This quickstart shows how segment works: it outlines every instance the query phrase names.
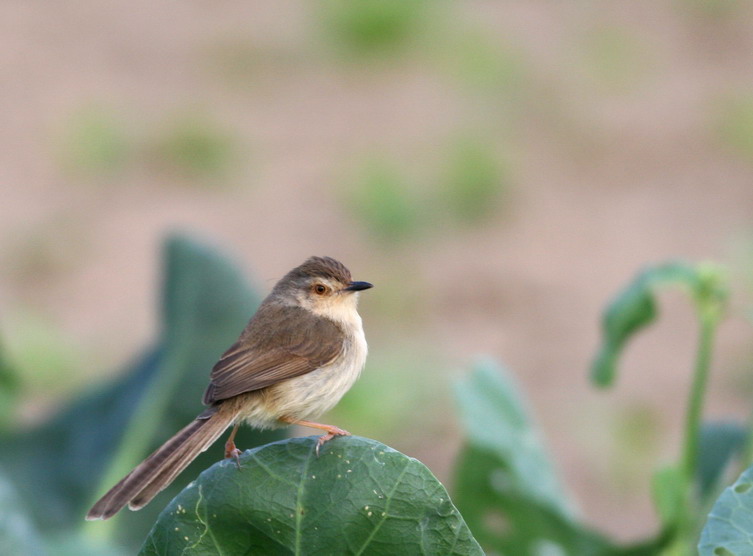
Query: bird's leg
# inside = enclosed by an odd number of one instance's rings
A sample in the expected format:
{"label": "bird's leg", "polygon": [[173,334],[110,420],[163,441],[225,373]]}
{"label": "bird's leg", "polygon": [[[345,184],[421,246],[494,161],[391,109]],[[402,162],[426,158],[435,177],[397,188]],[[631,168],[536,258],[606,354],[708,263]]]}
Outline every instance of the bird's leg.
{"label": "bird's leg", "polygon": [[320,447],[325,443],[337,436],[349,436],[352,434],[347,431],[331,425],[324,424],[303,420],[298,420],[287,417],[283,417],[279,419],[286,423],[299,425],[319,429],[327,432],[318,438],[315,451],[318,458]]}
{"label": "bird's leg", "polygon": [[239,427],[239,423],[236,423],[233,428],[229,437],[225,444],[225,458],[234,458],[236,463],[236,467],[240,468],[240,461],[239,457],[242,452],[235,446],[234,439],[236,434]]}

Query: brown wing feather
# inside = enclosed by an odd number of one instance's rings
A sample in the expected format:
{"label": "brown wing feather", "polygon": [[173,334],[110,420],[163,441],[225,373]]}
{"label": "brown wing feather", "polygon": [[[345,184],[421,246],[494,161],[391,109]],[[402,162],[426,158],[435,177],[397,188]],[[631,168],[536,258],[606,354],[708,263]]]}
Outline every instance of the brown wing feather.
{"label": "brown wing feather", "polygon": [[209,404],[247,392],[261,389],[281,381],[308,373],[330,362],[341,353],[343,346],[341,329],[332,321],[318,317],[303,308],[274,305],[262,305],[237,342],[223,354],[211,371],[210,384],[204,395],[204,403]]}

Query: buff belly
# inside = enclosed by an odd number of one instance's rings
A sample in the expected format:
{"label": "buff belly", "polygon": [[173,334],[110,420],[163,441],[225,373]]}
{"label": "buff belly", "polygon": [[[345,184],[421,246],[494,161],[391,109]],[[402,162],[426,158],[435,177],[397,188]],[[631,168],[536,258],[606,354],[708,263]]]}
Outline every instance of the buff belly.
{"label": "buff belly", "polygon": [[238,396],[241,409],[237,418],[256,428],[268,429],[286,425],[278,420],[282,417],[297,420],[314,420],[334,407],[352,386],[360,374],[366,360],[367,348],[363,332],[361,330],[351,338],[346,340],[343,352],[334,363],[320,368],[301,376],[286,380],[258,391]]}

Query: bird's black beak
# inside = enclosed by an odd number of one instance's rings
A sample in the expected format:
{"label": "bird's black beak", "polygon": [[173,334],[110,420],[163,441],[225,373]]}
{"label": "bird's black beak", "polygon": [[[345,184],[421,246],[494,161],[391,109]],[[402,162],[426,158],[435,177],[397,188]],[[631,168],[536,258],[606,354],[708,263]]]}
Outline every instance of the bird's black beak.
{"label": "bird's black beak", "polygon": [[348,291],[359,291],[368,289],[373,287],[373,284],[363,281],[353,281],[343,290]]}

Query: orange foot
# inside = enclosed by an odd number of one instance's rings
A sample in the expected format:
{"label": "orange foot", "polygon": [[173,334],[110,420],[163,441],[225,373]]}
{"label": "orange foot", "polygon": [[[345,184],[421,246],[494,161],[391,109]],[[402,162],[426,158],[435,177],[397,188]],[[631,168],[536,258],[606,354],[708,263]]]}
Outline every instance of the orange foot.
{"label": "orange foot", "polygon": [[234,438],[238,428],[238,425],[236,424],[232,431],[230,436],[225,444],[225,459],[234,458],[238,469],[241,468],[239,455],[240,456],[241,452],[236,446],[234,442]]}
{"label": "orange foot", "polygon": [[315,450],[317,457],[319,456],[320,448],[322,445],[331,440],[337,436],[349,436],[352,434],[347,431],[334,426],[303,420],[297,420],[289,418],[282,418],[279,420],[291,424],[296,424],[326,431],[326,433],[318,438]]}
{"label": "orange foot", "polygon": [[322,435],[318,438],[317,443],[315,450],[317,457],[319,456],[319,451],[321,446],[327,442],[331,440],[337,436],[349,436],[352,434],[347,431],[333,426],[327,426],[328,428],[322,430],[328,430],[327,434]]}

